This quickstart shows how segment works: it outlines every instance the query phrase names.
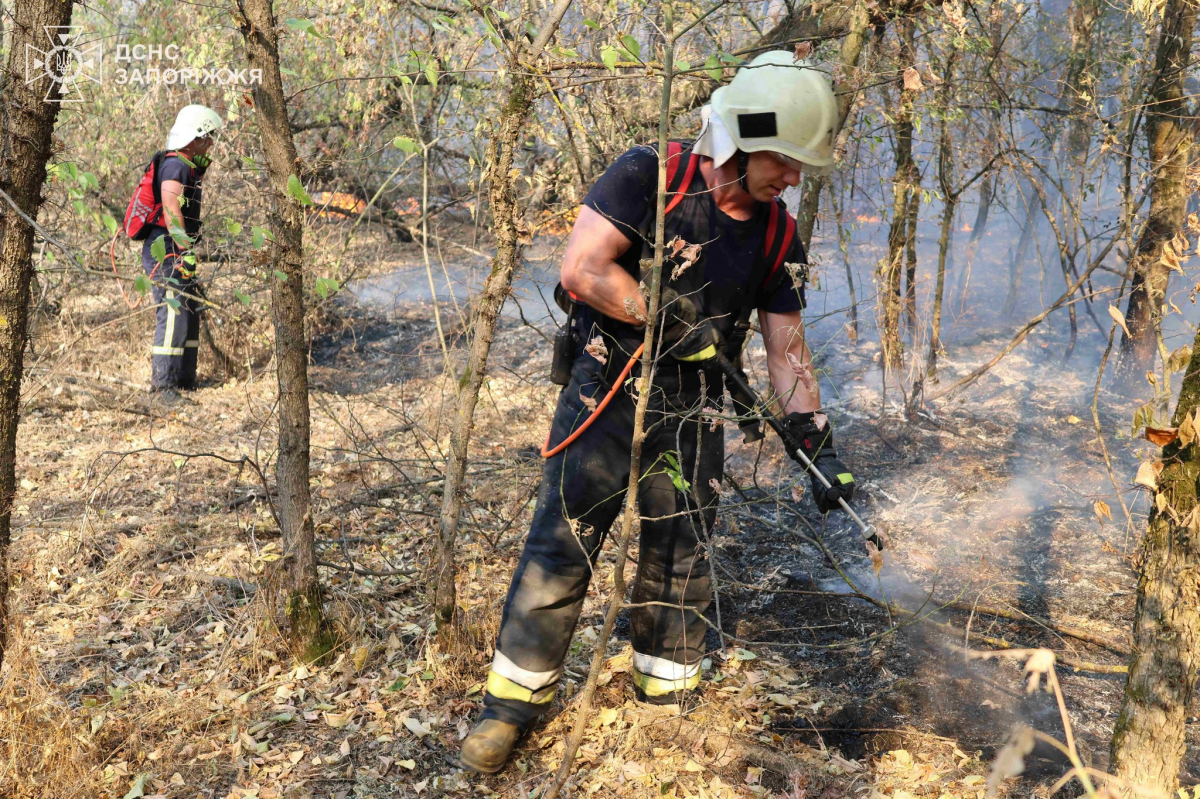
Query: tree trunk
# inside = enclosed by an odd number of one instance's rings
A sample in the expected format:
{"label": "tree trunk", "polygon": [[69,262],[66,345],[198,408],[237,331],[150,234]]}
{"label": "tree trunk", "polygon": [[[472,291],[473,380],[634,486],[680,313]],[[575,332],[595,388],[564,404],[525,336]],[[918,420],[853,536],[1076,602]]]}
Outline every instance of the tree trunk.
{"label": "tree trunk", "polygon": [[1198,0],[1168,0],[1156,53],[1154,82],[1146,105],[1146,127],[1153,181],[1148,218],[1134,257],[1134,277],[1125,316],[1130,335],[1122,337],[1119,373],[1128,382],[1151,367],[1156,347],[1157,330],[1161,320],[1171,267],[1167,262],[1179,252],[1163,252],[1180,232],[1185,219],[1188,197],[1186,178],[1193,138],[1192,120],[1185,93],[1185,80],[1191,56],[1193,33],[1197,17]]}
{"label": "tree trunk", "polygon": [[910,191],[915,167],[912,151],[914,101],[915,91],[903,88],[903,70],[915,64],[914,27],[910,20],[901,20],[898,27],[901,43],[899,63],[901,75],[897,80],[901,88],[899,101],[894,117],[896,169],[893,178],[893,207],[888,239],[888,254],[880,264],[878,279],[882,324],[881,335],[882,359],[886,374],[897,373],[901,367],[903,359],[903,346],[900,336],[901,276],[908,236]]}
{"label": "tree trunk", "polygon": [[7,597],[11,512],[16,486],[15,465],[23,359],[27,337],[34,231],[21,215],[36,219],[42,200],[42,190],[46,181],[46,165],[52,153],[52,134],[61,103],[45,100],[57,88],[45,74],[29,82],[24,81],[27,47],[45,51],[53,47],[44,28],[70,25],[73,8],[73,0],[16,0],[3,101],[3,129],[0,138],[0,186],[9,199],[0,201],[0,665],[6,652],[8,637]]}
{"label": "tree trunk", "polygon": [[[850,233],[846,230],[844,222],[844,199],[838,200],[835,194],[831,192],[831,196],[834,200],[834,208],[839,247],[843,257],[846,274],[849,298],[849,340],[852,345],[857,345],[859,336],[858,317],[858,310],[854,277],[849,249],[850,243]],[[842,187],[843,192],[845,188],[844,181]]]}
{"label": "tree trunk", "polygon": [[[839,104],[839,122],[835,153],[839,156],[844,152],[850,129],[853,125],[852,114],[858,94],[858,82],[857,67],[864,45],[869,16],[865,2],[858,0],[850,14],[848,32],[842,44],[840,57]],[[804,248],[809,248],[819,209],[820,196],[825,182],[825,175],[812,175],[804,177],[804,196],[797,218],[797,231]]]}
{"label": "tree trunk", "polygon": [[930,342],[926,366],[926,379],[933,384],[938,383],[937,366],[938,353],[941,348],[940,335],[948,252],[953,232],[953,222],[959,194],[953,187],[954,179],[953,143],[948,118],[954,83],[954,68],[958,51],[951,51],[948,55],[944,70],[941,97],[942,118],[940,127],[938,161],[938,180],[944,203],[939,240],[939,249],[935,291],[933,300]]}
{"label": "tree trunk", "polygon": [[1070,112],[1067,140],[1068,155],[1072,163],[1082,172],[1094,122],[1086,118],[1093,100],[1095,72],[1093,57],[1093,30],[1104,9],[1104,4],[1098,0],[1074,0],[1069,18],[1071,48],[1064,74],[1063,89],[1060,104]]}
{"label": "tree trunk", "polygon": [[[435,586],[433,591],[434,617],[440,635],[444,636],[452,627],[456,609],[455,553],[469,445],[474,423],[474,413],[483,380],[500,310],[510,290],[513,273],[520,260],[518,221],[521,217],[512,175],[514,156],[525,121],[533,103],[536,68],[520,62],[534,63],[555,32],[572,0],[557,0],[543,29],[526,52],[510,52],[508,67],[508,86],[495,137],[489,149],[491,156],[488,172],[491,176],[490,196],[496,251],[472,325],[472,339],[466,369],[459,383],[458,412],[451,435],[450,449],[445,470],[445,483],[439,525],[438,554]],[[482,14],[487,12],[481,5],[476,9]]]}
{"label": "tree trunk", "polygon": [[[1111,742],[1111,769],[1118,777],[1174,795],[1178,785],[1179,766],[1185,750],[1185,723],[1191,707],[1200,661],[1200,524],[1196,489],[1200,478],[1200,443],[1190,442],[1185,448],[1179,440],[1162,449],[1165,467],[1157,479],[1157,488],[1140,554],[1140,569],[1134,627],[1134,647],[1122,705]],[[1177,428],[1200,404],[1200,337],[1198,333],[1172,422]]]}
{"label": "tree trunk", "polygon": [[296,656],[308,663],[324,657],[335,646],[335,635],[324,613],[316,559],[309,476],[310,424],[307,366],[308,357],[303,290],[303,207],[288,189],[289,179],[299,174],[299,163],[290,126],[280,71],[277,28],[271,0],[239,0],[240,22],[250,70],[261,70],[261,81],[253,86],[253,96],[270,186],[269,228],[272,235],[268,248],[277,367],[279,428],[276,473],[280,517],[286,556],[286,615]]}
{"label": "tree trunk", "polygon": [[908,220],[905,236],[905,280],[904,307],[907,327],[911,342],[915,347],[917,332],[917,296],[916,291],[917,269],[916,240],[920,200],[920,173],[914,166],[910,171],[911,177],[908,195],[908,202],[906,211]]}

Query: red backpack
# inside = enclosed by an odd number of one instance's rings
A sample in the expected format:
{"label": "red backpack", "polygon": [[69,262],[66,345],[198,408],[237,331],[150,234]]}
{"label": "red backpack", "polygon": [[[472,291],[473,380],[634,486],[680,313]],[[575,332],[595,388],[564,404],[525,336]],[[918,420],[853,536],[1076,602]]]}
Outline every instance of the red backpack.
{"label": "red backpack", "polygon": [[161,182],[156,178],[164,158],[178,155],[178,151],[160,151],[154,155],[143,174],[131,199],[124,218],[123,229],[131,239],[140,241],[146,239],[152,226],[157,225],[167,227],[164,223],[161,196]]}

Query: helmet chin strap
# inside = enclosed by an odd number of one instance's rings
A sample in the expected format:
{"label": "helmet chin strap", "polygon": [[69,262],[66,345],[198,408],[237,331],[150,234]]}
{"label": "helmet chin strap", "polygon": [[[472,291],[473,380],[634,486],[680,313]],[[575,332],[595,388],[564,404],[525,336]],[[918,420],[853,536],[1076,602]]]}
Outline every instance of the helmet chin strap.
{"label": "helmet chin strap", "polygon": [[739,150],[736,157],[737,159],[738,181],[743,191],[749,194],[747,179],[747,167],[750,155],[743,151]]}

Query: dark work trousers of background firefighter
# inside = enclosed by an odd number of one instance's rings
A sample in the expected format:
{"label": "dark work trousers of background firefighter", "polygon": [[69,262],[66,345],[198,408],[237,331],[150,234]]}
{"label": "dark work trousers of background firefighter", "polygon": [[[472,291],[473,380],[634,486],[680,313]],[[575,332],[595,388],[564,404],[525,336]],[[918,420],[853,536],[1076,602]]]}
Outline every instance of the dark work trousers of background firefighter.
{"label": "dark work trousers of background firefighter", "polygon": [[[152,390],[181,389],[187,390],[195,387],[199,343],[200,305],[194,297],[198,296],[198,285],[195,276],[195,265],[183,261],[187,250],[170,235],[165,227],[156,224],[144,242],[142,256],[144,270],[155,282],[153,290],[157,321],[152,350]],[[184,218],[184,230],[194,243],[200,234],[201,170],[190,166],[180,158],[171,156],[163,160],[159,181],[174,180],[184,185],[179,205]],[[160,264],[153,254],[154,242],[159,239],[165,244],[165,257]]]}

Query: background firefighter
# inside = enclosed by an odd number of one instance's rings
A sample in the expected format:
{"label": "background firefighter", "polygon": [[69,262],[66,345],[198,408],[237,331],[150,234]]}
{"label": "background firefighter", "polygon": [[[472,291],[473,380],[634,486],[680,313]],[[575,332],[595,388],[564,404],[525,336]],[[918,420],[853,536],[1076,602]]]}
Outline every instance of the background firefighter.
{"label": "background firefighter", "polygon": [[[825,76],[788,52],[760,54],[702,109],[703,130],[694,145],[683,145],[673,174],[682,176],[666,219],[669,263],[664,263],[657,364],[647,418],[639,496],[641,515],[640,559],[631,601],[664,603],[632,610],[633,685],[640,701],[674,703],[699,684],[706,626],[701,617],[711,601],[709,565],[701,546],[715,519],[724,460],[724,432],[707,417],[724,406],[724,380],[714,358],[719,346],[731,359],[740,356],[750,310],[757,309],[766,346],[771,384],[791,428],[800,432],[807,453],[834,487],[812,484],[819,508],[825,512],[853,495],[854,479],[836,456],[828,423],[819,414],[820,396],[803,333],[804,285],[783,264],[804,264],[805,255],[778,195],[801,180],[801,168],[824,170],[831,165],[838,106]],[[571,315],[575,335],[569,381],[559,398],[548,442],[562,442],[589,420],[589,426],[563,450],[549,450],[530,533],[509,590],[486,692],[483,720],[461,745],[462,763],[478,772],[501,769],[518,737],[551,702],[602,541],[625,500],[635,400],[623,385],[600,416],[591,418],[594,402],[606,396],[643,337],[646,305],[639,289],[640,263],[652,242],[658,162],[654,148],[636,147],[618,158],[587,194],[569,240],[561,271],[562,288],[578,302]],[[605,347],[586,346],[599,336]]]}
{"label": "background firefighter", "polygon": [[153,290],[157,321],[152,350],[152,370],[151,391],[161,393],[163,400],[178,400],[178,390],[195,388],[199,340],[199,308],[196,300],[195,257],[188,252],[201,235],[202,178],[210,162],[208,151],[213,141],[212,134],[222,127],[222,120],[215,111],[200,105],[188,105],[179,111],[166,143],[167,152],[154,177],[160,184],[162,213],[154,222],[143,244],[142,259],[144,271],[156,281]]}

